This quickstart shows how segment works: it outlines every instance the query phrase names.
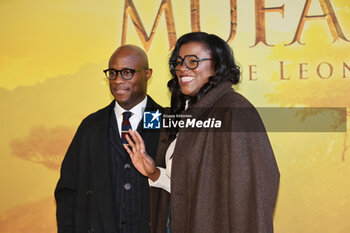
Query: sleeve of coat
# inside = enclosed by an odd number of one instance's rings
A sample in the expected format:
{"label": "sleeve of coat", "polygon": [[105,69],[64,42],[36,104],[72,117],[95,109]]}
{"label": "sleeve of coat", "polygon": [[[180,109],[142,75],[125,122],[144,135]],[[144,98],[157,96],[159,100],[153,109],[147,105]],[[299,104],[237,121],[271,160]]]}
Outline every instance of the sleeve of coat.
{"label": "sleeve of coat", "polygon": [[260,117],[254,108],[239,114],[228,114],[231,119],[231,128],[230,137],[226,137],[226,145],[230,145],[230,153],[228,157],[228,162],[230,174],[229,197],[229,206],[230,232],[263,233],[273,233],[273,216],[279,183],[279,172],[271,146]]}
{"label": "sleeve of coat", "polygon": [[82,125],[80,125],[67,151],[61,166],[61,175],[55,190],[55,196],[57,208],[56,213],[58,233],[67,233],[74,232],[74,214],[76,203],[77,188],[78,178],[78,168],[79,150],[82,131]]}

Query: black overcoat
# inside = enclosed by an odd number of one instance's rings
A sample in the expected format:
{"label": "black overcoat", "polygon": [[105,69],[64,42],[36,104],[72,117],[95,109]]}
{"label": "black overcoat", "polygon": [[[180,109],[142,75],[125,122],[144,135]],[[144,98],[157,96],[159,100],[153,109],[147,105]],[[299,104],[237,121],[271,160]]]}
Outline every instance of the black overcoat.
{"label": "black overcoat", "polygon": [[[61,175],[55,190],[55,195],[57,206],[57,224],[59,233],[76,233],[80,232],[111,233],[117,233],[116,214],[113,196],[110,166],[110,160],[108,140],[109,120],[111,113],[114,110],[115,100],[110,105],[90,115],[82,121],[64,158],[61,169]],[[140,233],[149,232],[149,188],[148,183],[145,183],[142,195],[142,211],[138,227]],[[138,131],[142,136],[147,147],[147,151],[151,156],[155,157],[159,136],[159,130],[144,130],[142,126],[143,118],[139,124]],[[157,104],[148,96],[148,99],[145,111],[158,109],[162,110],[162,107]],[[146,178],[143,182],[147,182]]]}

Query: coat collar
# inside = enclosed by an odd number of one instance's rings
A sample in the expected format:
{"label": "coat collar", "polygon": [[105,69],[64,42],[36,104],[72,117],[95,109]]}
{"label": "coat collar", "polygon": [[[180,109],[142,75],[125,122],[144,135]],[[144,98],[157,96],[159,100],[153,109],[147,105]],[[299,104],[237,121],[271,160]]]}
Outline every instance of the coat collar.
{"label": "coat collar", "polygon": [[[114,111],[115,101],[114,99],[110,104],[99,112],[100,116],[96,119],[96,123],[94,129],[93,137],[94,143],[92,143],[90,151],[93,156],[91,158],[91,166],[97,171],[93,177],[92,183],[98,188],[105,185],[109,186],[109,182],[100,182],[103,181],[109,181],[108,177],[102,177],[108,174],[104,171],[109,165],[108,133],[109,127],[109,120],[111,111]],[[156,103],[154,101],[149,95],[148,98],[147,103],[145,111],[154,111],[158,109],[161,111],[164,111],[162,107]],[[152,136],[151,132],[143,129],[143,117],[138,126],[137,130],[141,135],[146,142]]]}
{"label": "coat collar", "polygon": [[210,108],[216,103],[218,99],[228,92],[228,91],[233,90],[232,87],[233,84],[229,81],[225,81],[220,83],[217,86],[213,88],[207,93],[196,103],[190,107],[188,111],[183,111],[183,114],[191,115],[193,117],[198,117],[205,111],[209,108]]}

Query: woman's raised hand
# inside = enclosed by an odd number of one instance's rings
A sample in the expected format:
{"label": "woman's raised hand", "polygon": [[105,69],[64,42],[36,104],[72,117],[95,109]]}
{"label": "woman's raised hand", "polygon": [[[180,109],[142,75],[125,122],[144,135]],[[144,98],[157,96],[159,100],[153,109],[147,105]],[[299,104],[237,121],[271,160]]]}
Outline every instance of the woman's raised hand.
{"label": "woman's raised hand", "polygon": [[[125,144],[123,145],[125,149],[128,153],[135,168],[143,175],[149,178],[153,181],[155,181],[159,178],[160,172],[160,171],[155,165],[155,163],[153,159],[147,154],[144,142],[142,138],[138,132],[137,131],[133,132],[130,128],[129,131],[129,135],[128,135],[126,135],[126,139],[129,144],[129,146]],[[132,139],[133,140],[131,140],[129,136],[130,135]]]}

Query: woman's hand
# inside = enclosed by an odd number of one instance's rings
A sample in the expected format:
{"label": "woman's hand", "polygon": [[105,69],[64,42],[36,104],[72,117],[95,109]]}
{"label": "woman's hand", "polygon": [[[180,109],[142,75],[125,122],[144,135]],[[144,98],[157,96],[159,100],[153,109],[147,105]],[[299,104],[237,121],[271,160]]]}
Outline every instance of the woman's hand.
{"label": "woman's hand", "polygon": [[[129,144],[131,148],[131,150],[128,145],[125,144],[123,145],[125,149],[128,153],[135,168],[143,175],[149,178],[154,182],[155,181],[159,178],[160,174],[160,170],[155,166],[155,163],[153,159],[147,154],[144,142],[142,138],[136,130],[135,133],[130,129],[129,130],[129,135],[127,135],[126,134],[126,139]],[[133,140],[131,140],[129,136],[130,134]]]}

